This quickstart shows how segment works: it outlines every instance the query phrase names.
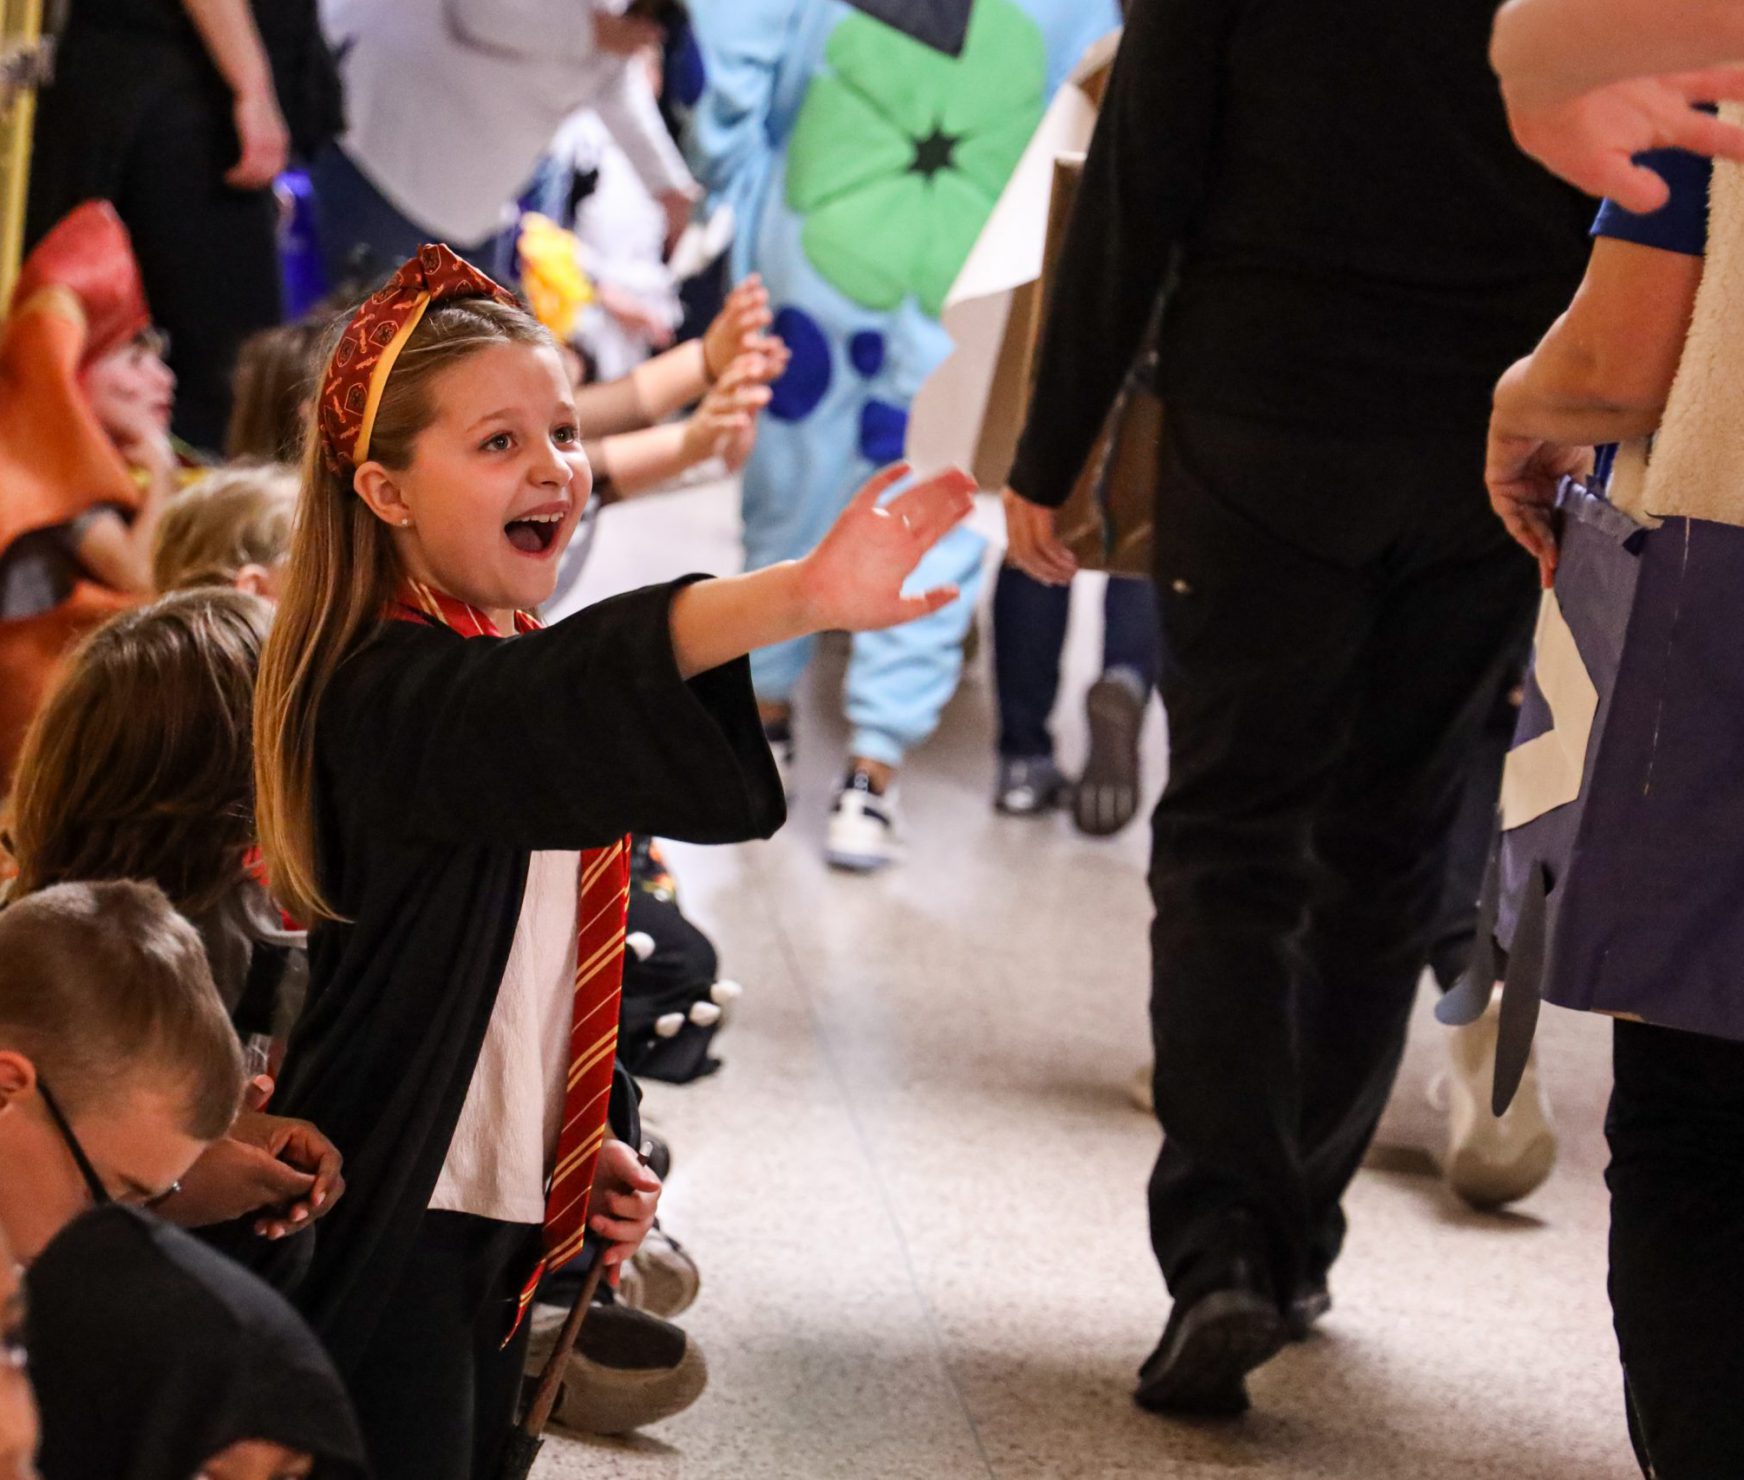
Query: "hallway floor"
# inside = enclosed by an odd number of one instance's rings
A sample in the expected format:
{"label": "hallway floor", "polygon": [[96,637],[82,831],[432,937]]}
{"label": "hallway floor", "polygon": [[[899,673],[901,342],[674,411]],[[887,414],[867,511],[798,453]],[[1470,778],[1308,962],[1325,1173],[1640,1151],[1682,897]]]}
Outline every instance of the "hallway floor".
{"label": "hallway floor", "polygon": [[[671,849],[686,908],[711,932],[745,995],[716,1045],[725,1069],[695,1086],[650,1085],[646,1113],[675,1149],[663,1220],[700,1260],[703,1295],[682,1321],[709,1358],[711,1388],[690,1412],[625,1441],[552,1440],[535,1474],[542,1480],[765,1480],[1145,1477],[1149,1480],[1406,1477],[1410,1480],[1628,1480],[1637,1473],[1627,1448],[1604,1282],[1603,1106],[1609,1083],[1607,1024],[1552,1011],[1540,1026],[1544,1070],[1563,1131],[1563,1160],[1546,1188],[1504,1216],[1470,1214],[1443,1189],[1431,1159],[1439,1131],[1429,1092],[1446,1050],[1425,1003],[1381,1142],[1347,1202],[1353,1228],[1322,1334],[1278,1358],[1253,1379],[1254,1413],[1231,1424],[1167,1423],[1132,1406],[1129,1389],[1168,1311],[1146,1236],[1143,1192],[1159,1133],[1127,1096],[1148,1044],[1144,824],[1105,844],[1078,837],[1063,817],[1015,821],[992,813],[991,696],[981,660],[903,781],[908,860],[876,879],[831,875],[820,862],[824,819],[842,758],[839,647],[827,648],[799,707],[800,780],[791,823],[773,842],[729,850]],[[690,569],[727,570],[736,558],[731,494],[714,485],[608,515],[581,594],[586,598]],[[1068,768],[1082,752],[1081,696],[1097,647],[1080,625],[1073,640],[1059,735]],[[1154,713],[1146,745],[1153,787],[1164,764],[1161,716]]]}

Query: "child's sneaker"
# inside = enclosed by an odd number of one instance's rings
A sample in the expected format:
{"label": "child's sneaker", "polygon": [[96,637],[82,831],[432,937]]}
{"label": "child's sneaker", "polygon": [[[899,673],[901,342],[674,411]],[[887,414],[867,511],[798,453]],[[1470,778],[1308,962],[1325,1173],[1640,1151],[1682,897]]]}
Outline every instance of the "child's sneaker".
{"label": "child's sneaker", "polygon": [[1059,805],[1067,789],[1067,784],[1052,756],[1036,757],[1000,757],[999,776],[994,805],[997,812],[1014,816],[1037,816],[1052,810]]}
{"label": "child's sneaker", "polygon": [[895,861],[899,853],[895,832],[895,787],[881,794],[869,773],[857,767],[849,774],[837,796],[829,822],[826,845],[826,860],[832,868],[864,874],[877,871]]}

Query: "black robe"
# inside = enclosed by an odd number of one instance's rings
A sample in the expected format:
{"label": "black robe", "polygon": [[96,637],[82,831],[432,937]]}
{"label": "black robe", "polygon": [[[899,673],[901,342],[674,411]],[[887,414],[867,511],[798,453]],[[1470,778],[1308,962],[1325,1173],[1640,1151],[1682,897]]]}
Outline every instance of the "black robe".
{"label": "black robe", "polygon": [[320,924],[311,933],[308,1002],[291,1042],[274,1111],[313,1120],[346,1155],[347,1194],[315,1230],[311,1264],[294,1297],[347,1373],[366,1347],[436,1185],[473,1073],[516,928],[531,852],[606,846],[632,830],[709,844],[770,836],[786,819],[781,784],[762,734],[745,659],[683,681],[671,647],[668,607],[681,582],[604,601],[542,631],[505,639],[467,638],[438,625],[390,621],[338,673],[319,711],[316,742],[318,867],[328,900],[351,924]]}

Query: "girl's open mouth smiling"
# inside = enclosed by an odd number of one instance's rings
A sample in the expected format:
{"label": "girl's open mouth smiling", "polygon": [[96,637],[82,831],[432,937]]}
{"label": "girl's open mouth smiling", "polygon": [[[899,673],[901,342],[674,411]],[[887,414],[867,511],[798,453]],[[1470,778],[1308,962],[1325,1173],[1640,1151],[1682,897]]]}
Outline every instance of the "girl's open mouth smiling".
{"label": "girl's open mouth smiling", "polygon": [[565,509],[542,511],[536,510],[506,523],[503,530],[509,542],[519,553],[541,557],[552,549],[567,513]]}

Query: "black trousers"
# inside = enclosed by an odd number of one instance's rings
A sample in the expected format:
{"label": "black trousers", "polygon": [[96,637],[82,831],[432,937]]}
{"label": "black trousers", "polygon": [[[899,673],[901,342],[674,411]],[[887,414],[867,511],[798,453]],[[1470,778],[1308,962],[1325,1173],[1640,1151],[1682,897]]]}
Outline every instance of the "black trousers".
{"label": "black trousers", "polygon": [[1645,1473],[1659,1480],[1711,1480],[1744,1474],[1744,1223],[1744,1043],[1619,1020],[1614,1029],[1614,1088],[1606,1126],[1612,1159],[1606,1175],[1611,1194],[1610,1291],[1630,1410],[1631,1428]]}
{"label": "black trousers", "polygon": [[525,1324],[506,1348],[504,1343],[520,1291],[539,1254],[540,1232],[538,1226],[502,1223],[462,1213],[427,1212],[401,1279],[351,1380],[351,1391],[370,1454],[375,1480],[496,1480],[504,1439],[515,1420],[529,1333]]}
{"label": "black trousers", "polygon": [[1450,991],[1464,973],[1476,945],[1482,889],[1499,831],[1499,796],[1504,767],[1518,723],[1520,683],[1530,647],[1524,643],[1496,689],[1471,754],[1448,847],[1448,867],[1430,944],[1429,965],[1439,988]]}
{"label": "black trousers", "polygon": [[[127,29],[87,25],[71,31],[57,59],[57,81],[38,100],[27,221],[27,242],[34,243],[76,205],[89,198],[109,198],[129,230],[154,321],[170,338],[169,362],[178,377],[173,430],[199,449],[222,451],[232,402],[231,380],[241,344],[251,333],[278,324],[283,313],[273,190],[235,190],[222,179],[239,154],[228,94],[191,64],[178,64],[173,53],[145,52]],[[155,73],[147,87],[138,74]]]}
{"label": "black trousers", "polygon": [[1149,1188],[1153,1247],[1172,1290],[1189,1295],[1238,1252],[1269,1269],[1281,1295],[1330,1266],[1344,1238],[1341,1198],[1366,1149],[1398,1068],[1410,1008],[1445,878],[1448,839],[1477,732],[1537,604],[1534,570],[1489,511],[1482,483],[1483,427],[1456,435],[1344,438],[1172,406],[1159,484],[1157,581],[1172,765],[1155,817],[1152,867],[1154,1094],[1165,1139]]}
{"label": "black trousers", "polygon": [[[1071,592],[1069,587],[1044,585],[1010,565],[999,571],[993,603],[994,657],[1000,720],[999,753],[1007,758],[1028,759],[1053,756],[1055,744],[1048,724],[1058,696],[1061,660],[1067,635]],[[1103,673],[1125,669],[1148,690],[1156,683],[1156,600],[1149,582],[1111,577],[1104,598]]]}

